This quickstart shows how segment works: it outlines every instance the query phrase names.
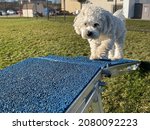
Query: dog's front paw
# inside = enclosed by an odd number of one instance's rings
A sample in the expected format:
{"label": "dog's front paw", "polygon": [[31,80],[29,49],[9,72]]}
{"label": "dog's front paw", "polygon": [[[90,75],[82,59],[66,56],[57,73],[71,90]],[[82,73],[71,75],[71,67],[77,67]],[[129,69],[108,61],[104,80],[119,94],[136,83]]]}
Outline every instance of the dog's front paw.
{"label": "dog's front paw", "polygon": [[98,57],[98,59],[108,59],[108,56],[104,54],[100,54]]}
{"label": "dog's front paw", "polygon": [[115,56],[110,59],[112,60],[116,60],[123,59],[123,56]]}
{"label": "dog's front paw", "polygon": [[93,60],[104,59],[108,59],[108,57],[106,56],[90,56],[90,58],[88,59]]}
{"label": "dog's front paw", "polygon": [[114,56],[110,55],[108,55],[108,59],[109,59],[113,60],[114,58]]}
{"label": "dog's front paw", "polygon": [[96,53],[96,54],[99,60],[100,59],[108,59],[108,51],[106,50],[101,50],[103,49],[99,50],[101,49],[99,48]]}
{"label": "dog's front paw", "polygon": [[91,55],[89,58],[91,60],[95,60],[100,58],[95,55]]}
{"label": "dog's front paw", "polygon": [[119,60],[124,58],[118,57],[113,57],[109,59],[114,60]]}

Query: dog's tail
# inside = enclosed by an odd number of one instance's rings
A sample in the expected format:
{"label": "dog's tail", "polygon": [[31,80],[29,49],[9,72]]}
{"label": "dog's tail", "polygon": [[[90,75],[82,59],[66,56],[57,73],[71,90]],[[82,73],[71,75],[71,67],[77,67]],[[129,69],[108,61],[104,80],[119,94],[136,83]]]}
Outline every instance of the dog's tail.
{"label": "dog's tail", "polygon": [[120,19],[120,20],[125,22],[125,17],[123,13],[123,9],[119,9],[121,10],[117,10],[113,15]]}

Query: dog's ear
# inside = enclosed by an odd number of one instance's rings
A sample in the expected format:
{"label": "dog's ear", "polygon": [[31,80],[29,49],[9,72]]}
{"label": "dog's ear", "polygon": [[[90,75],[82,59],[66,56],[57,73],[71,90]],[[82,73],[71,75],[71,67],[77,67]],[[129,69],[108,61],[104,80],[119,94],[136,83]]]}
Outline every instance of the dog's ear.
{"label": "dog's ear", "polygon": [[111,31],[113,25],[112,22],[112,17],[108,14],[107,16],[106,14],[106,18],[107,24],[108,32]]}
{"label": "dog's ear", "polygon": [[77,34],[80,35],[81,34],[80,27],[81,26],[80,23],[81,25],[80,18],[79,16],[76,16],[74,20],[74,22],[73,26]]}
{"label": "dog's ear", "polygon": [[103,21],[103,32],[106,33],[110,32],[112,28],[113,24],[112,23],[112,19],[110,15],[111,14],[105,13],[104,18],[102,21]]}

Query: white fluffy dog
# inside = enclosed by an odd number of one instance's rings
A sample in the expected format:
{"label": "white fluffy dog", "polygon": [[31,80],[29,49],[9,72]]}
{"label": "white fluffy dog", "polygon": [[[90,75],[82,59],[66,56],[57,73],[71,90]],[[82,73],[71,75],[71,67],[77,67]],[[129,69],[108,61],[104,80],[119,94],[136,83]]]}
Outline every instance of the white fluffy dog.
{"label": "white fluffy dog", "polygon": [[123,15],[121,10],[119,10],[113,14],[112,14],[105,10],[92,4],[86,4],[81,10],[79,14],[75,17],[74,24],[74,28],[77,34],[81,35],[83,39],[87,39],[90,45],[91,51],[90,59],[108,59],[108,58],[112,60],[119,59],[123,58],[123,45],[125,37],[126,32],[125,23],[124,24],[125,19]]}

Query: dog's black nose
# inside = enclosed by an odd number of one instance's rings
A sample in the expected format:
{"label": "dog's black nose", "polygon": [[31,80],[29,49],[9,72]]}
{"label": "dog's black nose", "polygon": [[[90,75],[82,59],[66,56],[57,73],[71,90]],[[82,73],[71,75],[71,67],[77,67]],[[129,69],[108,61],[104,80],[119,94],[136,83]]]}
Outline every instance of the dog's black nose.
{"label": "dog's black nose", "polygon": [[90,31],[88,31],[87,34],[87,36],[92,36],[94,34]]}

